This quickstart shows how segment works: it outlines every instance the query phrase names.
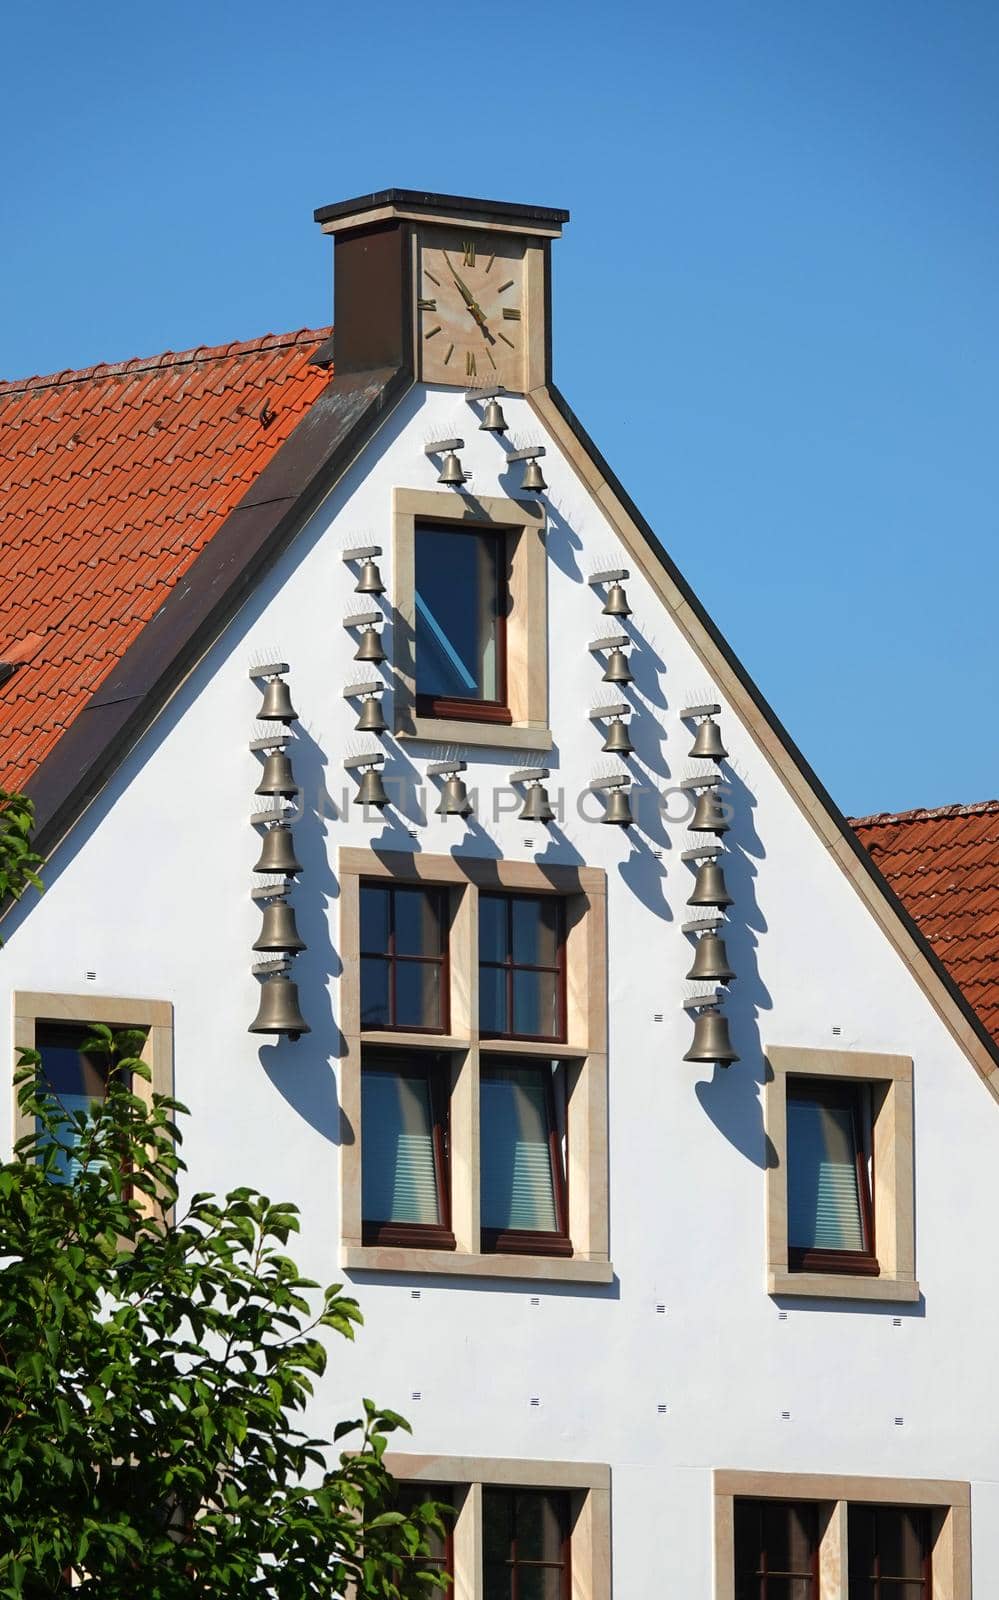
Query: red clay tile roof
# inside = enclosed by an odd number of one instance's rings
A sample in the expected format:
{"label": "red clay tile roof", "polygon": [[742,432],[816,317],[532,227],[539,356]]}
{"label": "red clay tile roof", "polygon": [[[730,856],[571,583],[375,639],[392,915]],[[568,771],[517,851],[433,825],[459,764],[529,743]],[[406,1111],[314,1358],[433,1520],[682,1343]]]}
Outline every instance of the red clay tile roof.
{"label": "red clay tile roof", "polygon": [[0,787],[21,788],[158,608],[326,384],[331,375],[308,360],[330,329],[318,329],[96,367],[0,384],[0,661],[24,662],[0,692]]}
{"label": "red clay tile roof", "polygon": [[851,820],[858,837],[993,1037],[999,1041],[999,799],[972,804],[880,814]]}

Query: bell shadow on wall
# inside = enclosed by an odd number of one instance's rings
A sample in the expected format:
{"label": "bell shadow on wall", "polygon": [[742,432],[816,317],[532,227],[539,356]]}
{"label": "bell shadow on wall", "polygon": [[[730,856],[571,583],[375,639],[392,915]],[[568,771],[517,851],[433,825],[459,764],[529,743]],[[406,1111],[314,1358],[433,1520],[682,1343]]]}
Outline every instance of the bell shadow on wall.
{"label": "bell shadow on wall", "polygon": [[[727,988],[723,1010],[729,1021],[731,1039],[741,1059],[727,1068],[715,1065],[711,1079],[696,1083],[694,1092],[702,1108],[722,1135],[747,1159],[763,1169],[776,1165],[776,1152],[764,1129],[762,1095],[766,1069],[758,1019],[761,1012],[772,1010],[772,998],[758,971],[758,935],[766,930],[766,921],[755,895],[756,865],[766,854],[753,822],[756,800],[738,773],[722,762],[725,784],[720,793],[731,813],[731,828],[723,837],[727,849],[720,859],[732,900],[722,932],[730,964],[737,976]],[[691,907],[691,920],[698,913]]]}
{"label": "bell shadow on wall", "polygon": [[275,1043],[260,1046],[259,1059],[270,1082],[297,1115],[333,1144],[343,1143],[339,1102],[332,1062],[344,1053],[344,1038],[333,1014],[329,980],[342,974],[342,962],[331,940],[332,908],[339,895],[339,885],[329,861],[326,818],[337,813],[325,782],[326,757],[312,736],[299,723],[290,748],[296,780],[302,787],[294,827],[294,848],[303,868],[290,895],[299,932],[308,947],[292,961],[290,975],[298,988],[300,1009],[311,1030],[294,1042],[281,1035]]}
{"label": "bell shadow on wall", "polygon": [[[557,568],[574,581],[583,581],[583,575],[575,554],[582,549],[582,541],[558,508],[550,500],[546,500],[547,522],[545,545],[548,557]],[[509,476],[520,470],[520,463],[509,469]],[[507,492],[514,492],[519,486],[519,479],[517,484],[512,484]]]}

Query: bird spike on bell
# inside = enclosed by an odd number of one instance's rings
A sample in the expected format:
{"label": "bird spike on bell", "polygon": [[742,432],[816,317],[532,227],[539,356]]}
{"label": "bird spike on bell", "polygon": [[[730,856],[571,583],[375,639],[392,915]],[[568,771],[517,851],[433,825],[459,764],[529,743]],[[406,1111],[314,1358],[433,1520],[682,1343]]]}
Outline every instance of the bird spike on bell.
{"label": "bird spike on bell", "polygon": [[454,815],[465,817],[472,814],[473,808],[469,799],[465,782],[456,772],[448,775],[443,786],[440,802],[436,808],[436,814],[443,816]]}
{"label": "bird spike on bell", "polygon": [[261,707],[258,713],[258,721],[275,721],[285,724],[298,720],[298,714],[292,703],[287,683],[280,676],[267,680]]}
{"label": "bird spike on bell", "polygon": [[693,745],[689,753],[690,757],[720,760],[727,758],[728,753],[723,744],[719,727],[712,717],[708,716],[698,727]]}
{"label": "bird spike on bell", "polygon": [[356,586],[354,591],[361,594],[381,594],[385,592],[385,587],[378,566],[373,558],[369,557],[364,560]]}
{"label": "bird spike on bell", "polygon": [[728,1020],[715,1005],[697,1013],[692,1044],[683,1057],[684,1061],[715,1063],[726,1066],[740,1059],[732,1046],[728,1030]]}
{"label": "bird spike on bell", "polygon": [[282,751],[273,751],[267,755],[260,782],[254,791],[257,795],[268,796],[279,796],[291,798],[299,792],[299,786],[295,781],[290,758]]}
{"label": "bird spike on bell", "polygon": [[355,726],[355,731],[378,733],[386,731],[387,726],[383,713],[381,702],[377,695],[370,695],[363,700],[358,721]]}
{"label": "bird spike on bell", "polygon": [[626,655],[620,647],[616,646],[609,653],[603,676],[603,681],[613,683],[625,683],[633,681],[633,675]]}
{"label": "bird spike on bell", "polygon": [[627,616],[631,614],[631,609],[625,591],[619,580],[615,580],[609,587],[604,605],[602,609],[602,614],[610,616]]}
{"label": "bird spike on bell", "polygon": [[488,431],[498,434],[503,434],[509,429],[500,402],[494,397],[488,401],[484,411],[482,420],[479,425],[480,430]]}
{"label": "bird spike on bell", "polygon": [[365,769],[361,778],[357,797],[358,803],[367,806],[371,805],[383,810],[389,803],[389,796],[386,790],[380,773],[376,767]]}
{"label": "bird spike on bell", "polygon": [[606,753],[625,755],[632,753],[634,749],[627,727],[619,716],[614,716],[611,721],[601,750]]}
{"label": "bird spike on bell", "polygon": [[733,898],[728,892],[722,866],[716,861],[708,859],[701,862],[698,868],[693,890],[687,902],[689,906],[723,908],[733,905]]}
{"label": "bird spike on bell", "polygon": [[294,909],[282,898],[275,898],[265,906],[260,934],[252,947],[256,952],[295,954],[308,948],[297,931]]}
{"label": "bird spike on bell", "polygon": [[635,820],[631,811],[628,793],[624,787],[615,787],[609,793],[604,815],[601,820],[604,824],[616,824],[626,828],[632,825]]}
{"label": "bird spike on bell", "polygon": [[521,490],[531,492],[543,492],[548,488],[539,461],[536,457],[532,457],[526,461],[524,473],[521,485]]}
{"label": "bird spike on bell", "polygon": [[729,831],[730,823],[726,816],[725,811],[717,794],[713,788],[706,788],[699,792],[690,828],[691,832],[705,832],[719,834]]}
{"label": "bird spike on bell", "polygon": [[554,820],[555,814],[551,806],[547,790],[540,781],[530,784],[518,820],[534,821],[546,824]]}
{"label": "bird spike on bell", "polygon": [[458,457],[454,450],[448,450],[444,457],[440,474],[437,481],[441,484],[453,486],[458,486],[465,483],[466,477]]}
{"label": "bird spike on bell", "polygon": [[724,940],[711,930],[701,935],[697,943],[693,962],[690,971],[686,974],[687,980],[715,981],[727,984],[735,978],[736,974],[729,964]]}
{"label": "bird spike on bell", "polygon": [[384,662],[386,657],[379,632],[374,625],[368,625],[363,631],[354,660],[377,663]]}
{"label": "bird spike on bell", "polygon": [[269,828],[263,839],[260,856],[253,869],[256,873],[283,874],[293,878],[303,870],[294,852],[291,828],[287,823],[279,823]]}
{"label": "bird spike on bell", "polygon": [[312,1030],[300,1012],[297,984],[285,975],[275,975],[262,983],[258,1013],[248,1030],[253,1033],[281,1035],[285,1034],[293,1041]]}

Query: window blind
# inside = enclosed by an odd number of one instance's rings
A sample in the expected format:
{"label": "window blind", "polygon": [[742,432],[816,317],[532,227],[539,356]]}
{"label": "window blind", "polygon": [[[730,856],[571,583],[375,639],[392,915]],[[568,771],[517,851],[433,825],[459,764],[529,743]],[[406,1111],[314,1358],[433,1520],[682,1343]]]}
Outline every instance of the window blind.
{"label": "window blind", "polygon": [[788,1175],[788,1242],[791,1247],[863,1252],[866,1246],[857,1176],[858,1141],[855,1115],[848,1106],[826,1105],[815,1099],[795,1099],[789,1095],[787,1106]]}
{"label": "window blind", "polygon": [[492,1068],[481,1076],[480,1089],[481,1138],[481,1221],[484,1229],[558,1231],[549,1136],[548,1104],[542,1072],[534,1070]]}
{"label": "window blind", "polygon": [[364,1219],[372,1221],[391,1221],[435,1225],[440,1222],[437,1176],[429,1082],[424,1078],[388,1072],[365,1071],[362,1076],[362,1202]]}
{"label": "window blind", "polygon": [[62,1147],[71,1145],[72,1149],[60,1148],[51,1172],[51,1180],[60,1183],[72,1184],[81,1170],[81,1163],[72,1151],[79,1147],[82,1135],[74,1120],[76,1113],[88,1113],[94,1101],[95,1096],[88,1094],[73,1094],[64,1092],[51,1101],[52,1109],[59,1113],[59,1119],[51,1131],[43,1128],[40,1121],[36,1121],[39,1143],[43,1149],[57,1142]]}

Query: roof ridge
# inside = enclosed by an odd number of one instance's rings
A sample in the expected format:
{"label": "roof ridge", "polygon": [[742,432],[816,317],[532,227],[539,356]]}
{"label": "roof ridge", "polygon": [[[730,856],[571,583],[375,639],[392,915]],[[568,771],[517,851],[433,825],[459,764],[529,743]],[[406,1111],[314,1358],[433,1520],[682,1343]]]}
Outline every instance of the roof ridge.
{"label": "roof ridge", "polygon": [[283,334],[268,333],[250,341],[233,341],[213,346],[198,346],[179,352],[167,351],[147,357],[134,357],[118,363],[100,363],[84,369],[66,369],[55,373],[0,381],[0,398],[43,389],[67,386],[74,383],[193,364],[197,361],[221,360],[299,344],[320,343],[331,334],[331,327],[310,328],[304,327]]}
{"label": "roof ridge", "polygon": [[849,819],[851,827],[899,824],[938,819],[999,813],[999,798],[975,802],[963,803],[958,802],[930,808],[916,808],[899,812],[882,812]]}

